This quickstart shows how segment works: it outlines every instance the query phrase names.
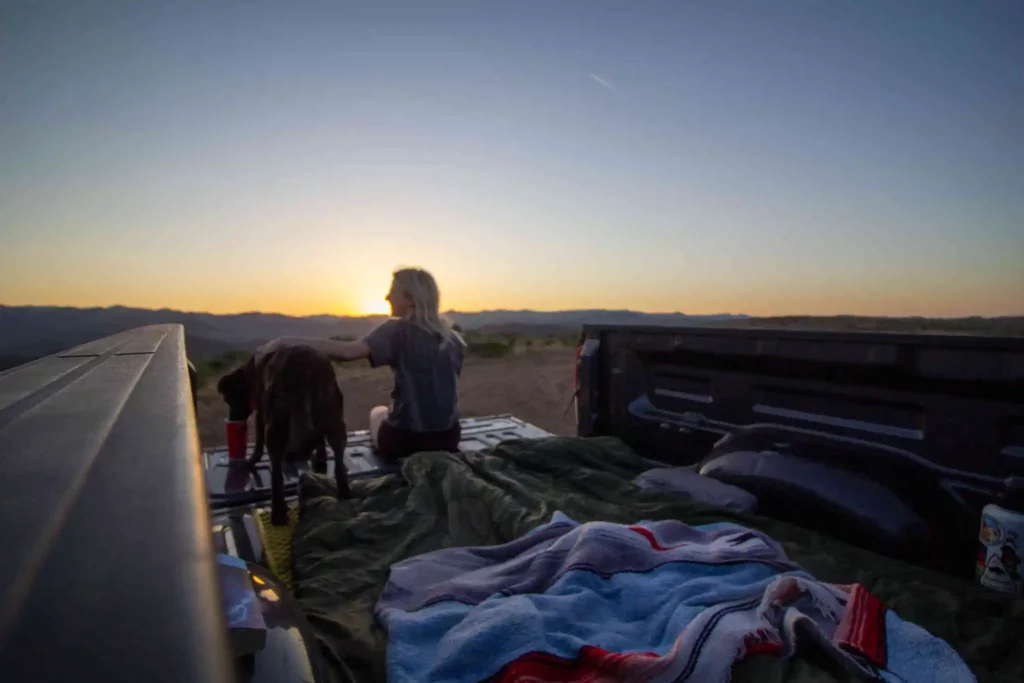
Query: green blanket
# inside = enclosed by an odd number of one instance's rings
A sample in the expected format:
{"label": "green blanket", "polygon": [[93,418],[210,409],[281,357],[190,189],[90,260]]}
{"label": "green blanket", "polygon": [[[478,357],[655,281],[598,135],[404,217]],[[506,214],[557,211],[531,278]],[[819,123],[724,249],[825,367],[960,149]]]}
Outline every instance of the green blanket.
{"label": "green blanket", "polygon": [[[1024,677],[1024,600],[1013,601],[986,592],[978,586],[856,548],[821,534],[767,518],[743,515],[635,488],[629,482],[646,467],[643,461],[618,439],[555,438],[537,441],[508,442],[486,452],[467,454],[422,453],[408,458],[399,474],[353,482],[354,500],[336,501],[333,481],[312,476],[300,484],[300,521],[292,543],[296,595],[316,630],[332,676],[341,681],[385,681],[386,635],[374,618],[374,607],[392,564],[414,555],[446,547],[507,543],[548,519],[556,509],[581,522],[600,520],[621,523],[674,518],[693,525],[717,521],[731,521],[764,531],[783,544],[788,555],[823,582],[861,583],[900,615],[948,641],[969,664],[980,681],[1023,681]],[[762,657],[749,660],[734,670],[735,681],[842,681],[813,659],[798,657],[786,663]]]}

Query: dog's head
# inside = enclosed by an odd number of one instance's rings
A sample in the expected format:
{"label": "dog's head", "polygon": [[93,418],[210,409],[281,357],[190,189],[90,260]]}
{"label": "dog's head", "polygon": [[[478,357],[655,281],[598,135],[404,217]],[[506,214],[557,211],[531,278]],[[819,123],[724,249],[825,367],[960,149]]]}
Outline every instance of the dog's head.
{"label": "dog's head", "polygon": [[235,420],[246,419],[252,411],[252,392],[250,379],[247,375],[245,365],[220,378],[217,385],[217,389],[229,407],[229,419]]}

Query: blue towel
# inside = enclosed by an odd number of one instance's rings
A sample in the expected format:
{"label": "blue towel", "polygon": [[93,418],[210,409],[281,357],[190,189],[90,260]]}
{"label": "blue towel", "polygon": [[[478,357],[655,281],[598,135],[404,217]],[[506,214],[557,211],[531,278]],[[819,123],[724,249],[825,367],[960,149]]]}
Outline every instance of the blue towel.
{"label": "blue towel", "polygon": [[377,606],[377,615],[388,631],[388,680],[400,683],[416,681],[436,682],[596,680],[728,682],[733,664],[756,653],[788,657],[800,647],[819,646],[844,669],[881,680],[887,671],[907,681],[973,681],[973,676],[951,647],[898,618],[859,586],[837,586],[818,582],[787,559],[780,545],[760,532],[729,523],[691,527],[676,521],[650,522],[627,526],[598,522],[581,525],[557,512],[551,522],[504,546],[442,549],[395,564]]}
{"label": "blue towel", "polygon": [[933,683],[957,683],[976,680],[953,649],[947,642],[935,637],[916,624],[902,620],[889,610],[885,619],[885,628],[888,641],[898,643],[898,647],[889,647],[887,668],[880,671],[883,678],[890,683],[901,683],[913,681],[925,680],[923,672],[927,672],[927,679]]}

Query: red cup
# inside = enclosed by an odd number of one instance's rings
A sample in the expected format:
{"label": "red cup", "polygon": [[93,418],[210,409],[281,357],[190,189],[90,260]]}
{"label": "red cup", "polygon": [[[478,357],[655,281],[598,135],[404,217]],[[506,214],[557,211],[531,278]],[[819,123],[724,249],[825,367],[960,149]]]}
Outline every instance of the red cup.
{"label": "red cup", "polygon": [[247,420],[225,420],[226,434],[228,448],[229,460],[234,461],[245,460],[247,452]]}

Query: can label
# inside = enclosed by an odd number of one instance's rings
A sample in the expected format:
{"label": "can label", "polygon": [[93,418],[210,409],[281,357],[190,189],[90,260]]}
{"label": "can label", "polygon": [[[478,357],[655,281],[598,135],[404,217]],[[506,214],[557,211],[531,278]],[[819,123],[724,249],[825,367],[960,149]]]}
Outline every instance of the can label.
{"label": "can label", "polygon": [[976,573],[982,585],[993,590],[1020,595],[1024,594],[1024,582],[1022,576],[1020,545],[1024,531],[1024,515],[1012,513],[993,505],[988,505],[983,509],[979,539]]}

